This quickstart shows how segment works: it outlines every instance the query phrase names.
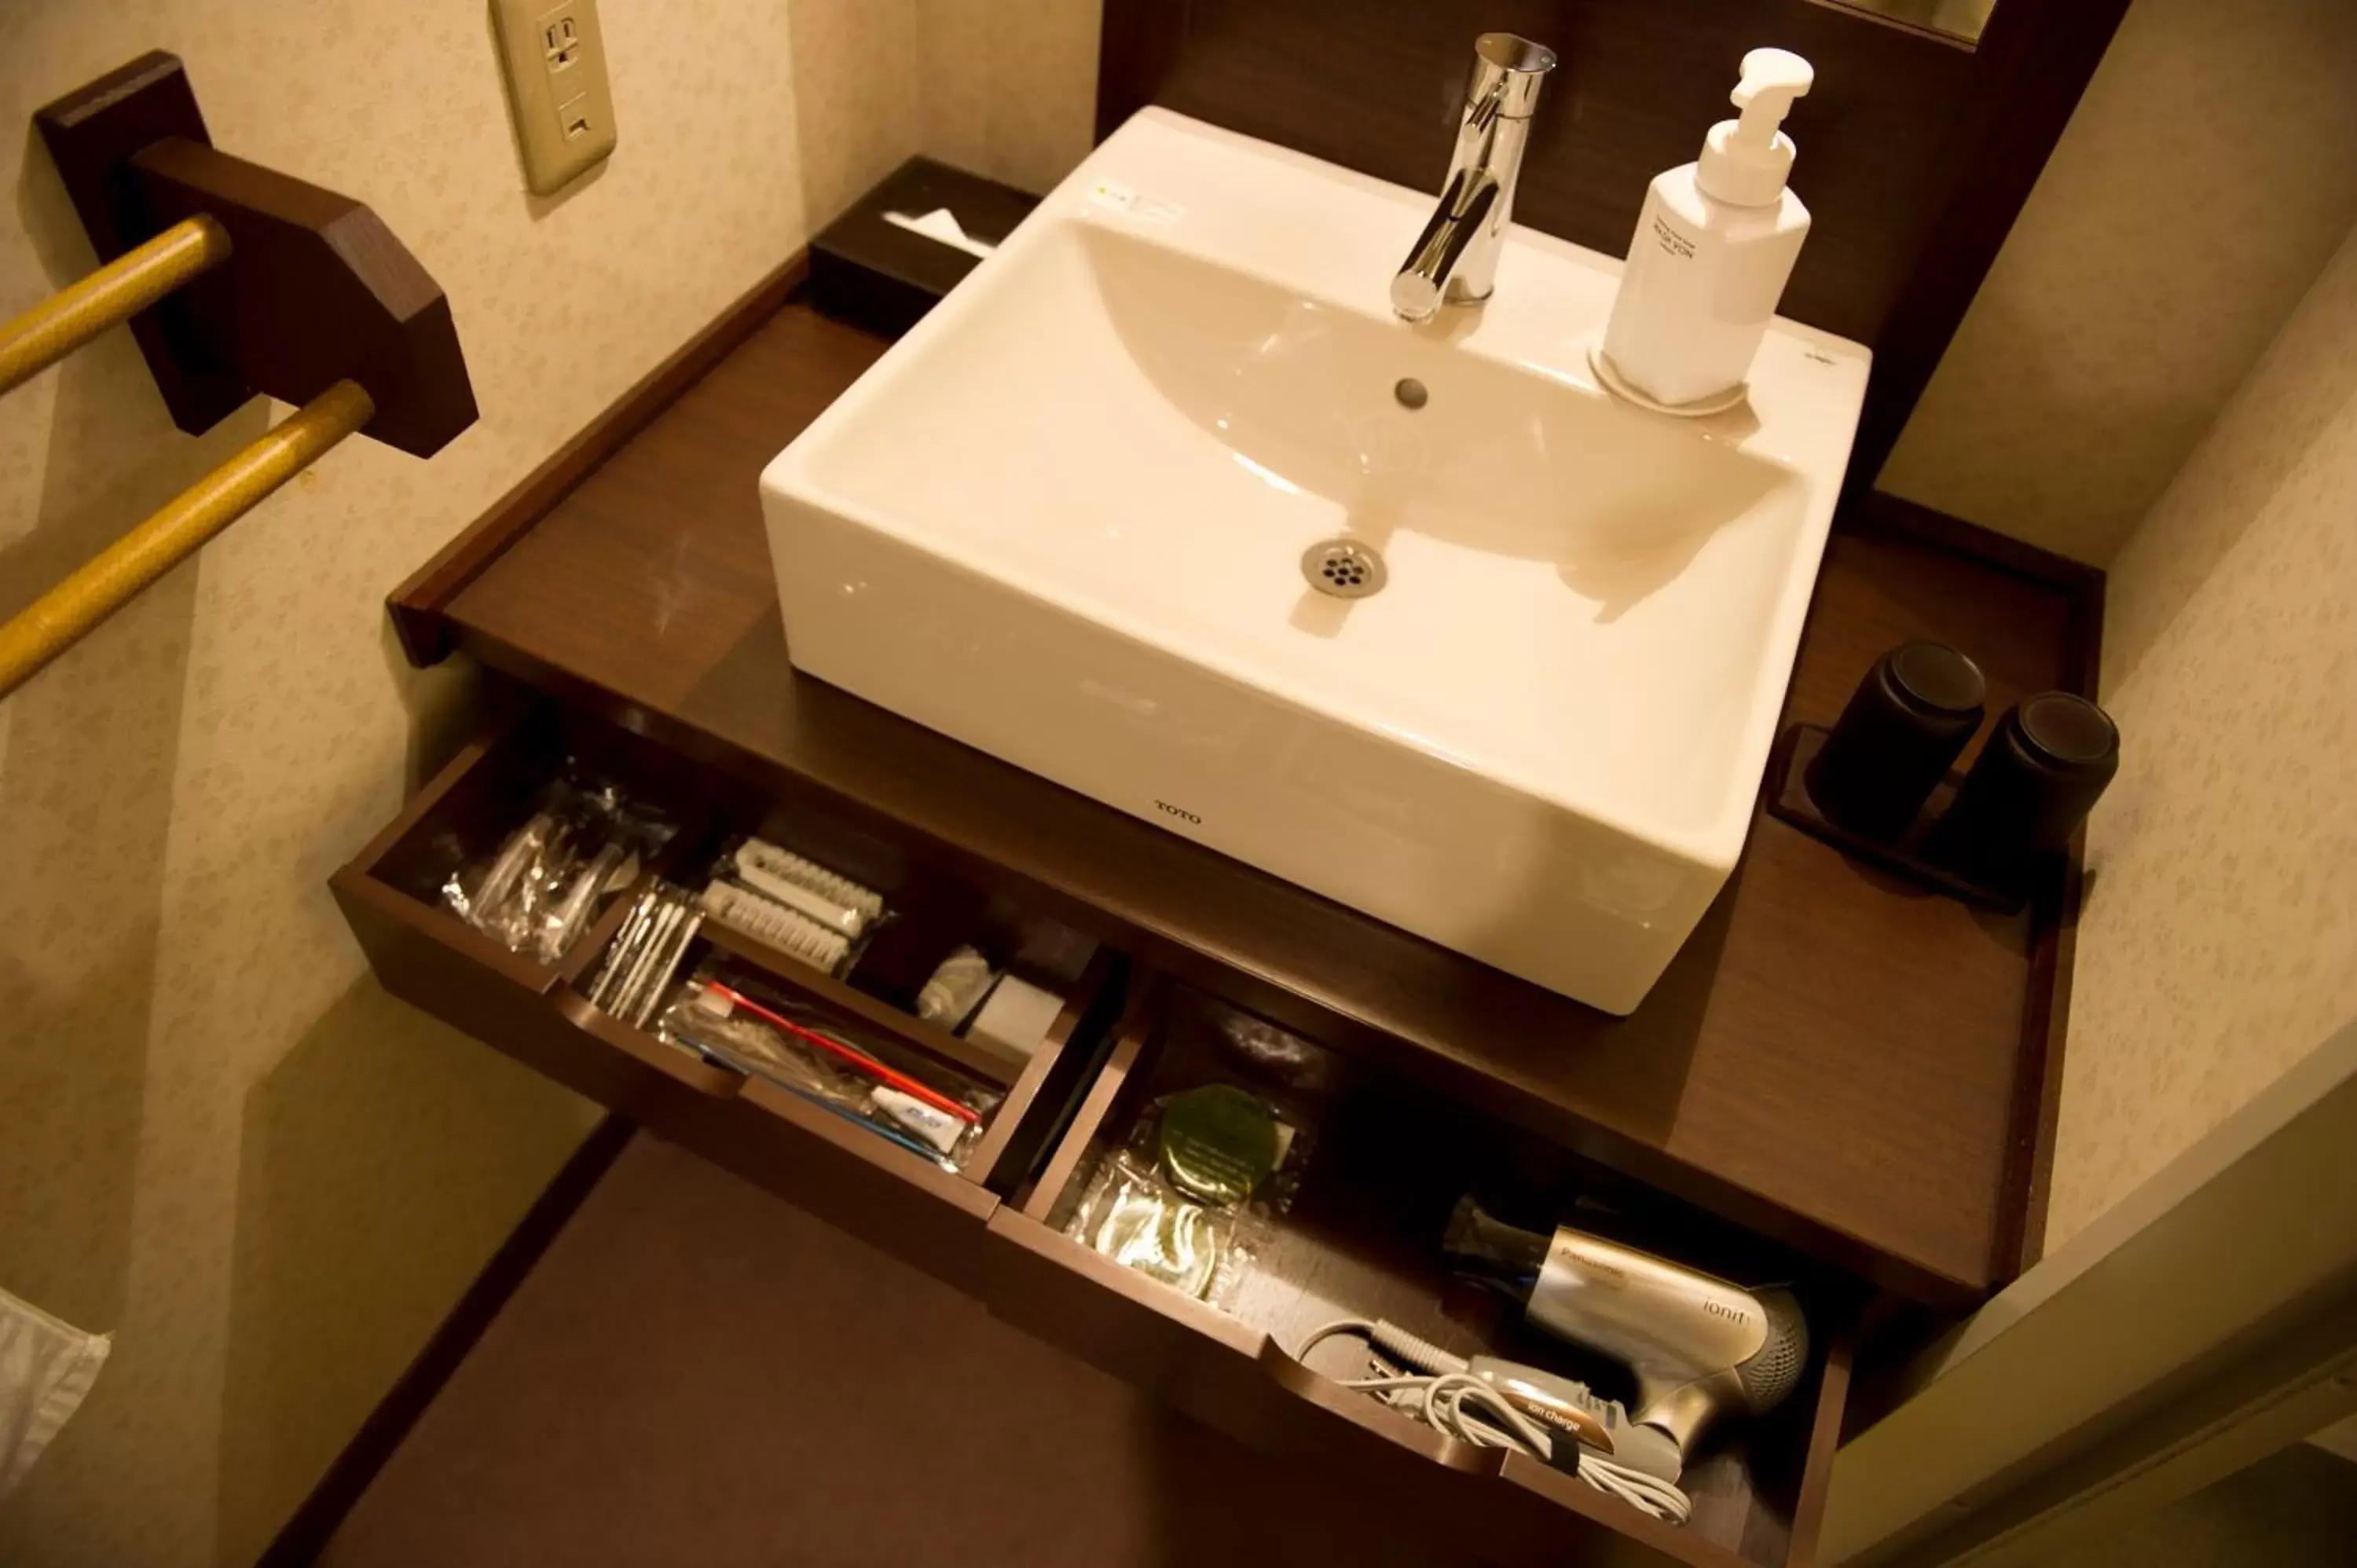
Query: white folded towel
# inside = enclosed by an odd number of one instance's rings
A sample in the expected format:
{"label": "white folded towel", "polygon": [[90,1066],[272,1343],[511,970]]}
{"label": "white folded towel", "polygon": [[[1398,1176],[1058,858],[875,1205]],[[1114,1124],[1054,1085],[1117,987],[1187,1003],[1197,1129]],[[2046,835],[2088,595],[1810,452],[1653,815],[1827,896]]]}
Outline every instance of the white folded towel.
{"label": "white folded towel", "polygon": [[6,1498],[85,1398],[111,1348],[110,1337],[81,1331],[5,1292],[0,1290],[0,1500]]}

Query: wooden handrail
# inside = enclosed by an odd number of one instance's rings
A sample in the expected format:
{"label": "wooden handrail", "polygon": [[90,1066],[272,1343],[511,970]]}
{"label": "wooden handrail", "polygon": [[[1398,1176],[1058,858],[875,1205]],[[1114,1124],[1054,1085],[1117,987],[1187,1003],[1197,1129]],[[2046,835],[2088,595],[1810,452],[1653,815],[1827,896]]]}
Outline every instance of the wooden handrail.
{"label": "wooden handrail", "polygon": [[233,248],[228,232],[209,215],[198,215],[178,222],[0,327],[0,394],[5,393],[106,331],[125,323],[185,284],[229,258]]}
{"label": "wooden handrail", "polygon": [[156,580],[370,420],[375,406],[368,392],[350,380],[339,381],[175,499],[0,628],[0,698],[5,697]]}

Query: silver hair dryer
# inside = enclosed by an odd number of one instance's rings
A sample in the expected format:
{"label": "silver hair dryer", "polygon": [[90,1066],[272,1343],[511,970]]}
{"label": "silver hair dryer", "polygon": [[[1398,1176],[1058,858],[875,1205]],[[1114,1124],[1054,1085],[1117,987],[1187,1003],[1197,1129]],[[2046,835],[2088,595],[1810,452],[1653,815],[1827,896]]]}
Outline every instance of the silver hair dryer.
{"label": "silver hair dryer", "polygon": [[1523,1303],[1528,1320],[1555,1336],[1625,1363],[1636,1376],[1639,1394],[1631,1422],[1667,1433],[1684,1457],[1706,1425],[1723,1412],[1761,1414],[1778,1405],[1797,1386],[1808,1359],[1807,1327],[1797,1303],[1785,1290],[1749,1291],[1641,1251],[1566,1227],[1548,1237],[1504,1224],[1484,1212],[1469,1196],[1457,1206],[1442,1244],[1453,1265]]}

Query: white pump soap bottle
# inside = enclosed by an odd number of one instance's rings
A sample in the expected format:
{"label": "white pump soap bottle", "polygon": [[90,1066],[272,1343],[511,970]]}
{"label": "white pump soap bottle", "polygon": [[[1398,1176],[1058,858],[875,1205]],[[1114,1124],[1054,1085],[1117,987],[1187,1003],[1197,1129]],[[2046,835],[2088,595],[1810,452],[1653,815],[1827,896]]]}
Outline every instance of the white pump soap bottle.
{"label": "white pump soap bottle", "polygon": [[1796,153],[1793,142],[1778,128],[1793,100],[1809,91],[1814,72],[1806,59],[1785,50],[1761,48],[1744,56],[1739,84],[1730,97],[1742,115],[1712,126],[1698,161],[1663,172],[1652,183],[1636,228],[1602,346],[1608,379],[1672,411],[1711,413],[1736,401],[1805,237],[1811,216],[1785,183]]}

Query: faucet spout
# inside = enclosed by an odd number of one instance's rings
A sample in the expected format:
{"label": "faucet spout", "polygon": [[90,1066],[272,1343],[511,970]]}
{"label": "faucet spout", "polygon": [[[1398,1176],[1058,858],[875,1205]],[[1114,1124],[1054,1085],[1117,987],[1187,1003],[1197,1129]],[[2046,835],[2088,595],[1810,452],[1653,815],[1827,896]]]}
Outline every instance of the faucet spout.
{"label": "faucet spout", "polygon": [[1533,113],[1544,78],[1557,64],[1554,51],[1516,35],[1491,32],[1478,38],[1452,163],[1436,209],[1392,283],[1391,298],[1395,312],[1409,321],[1427,320],[1445,304],[1478,303],[1491,295]]}

